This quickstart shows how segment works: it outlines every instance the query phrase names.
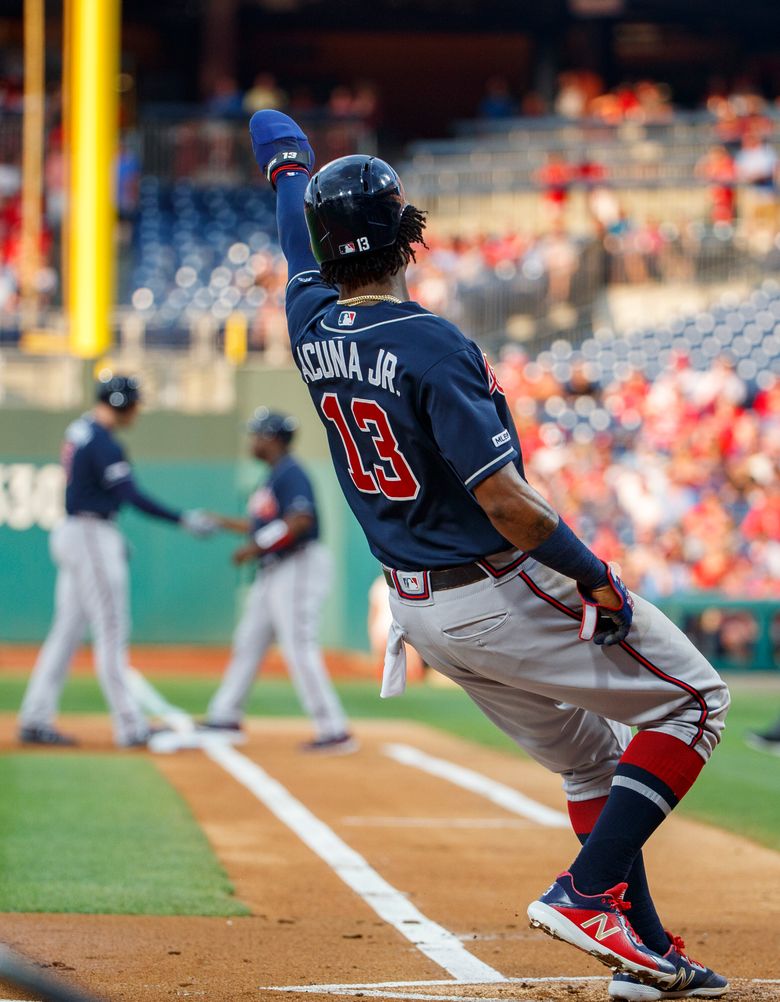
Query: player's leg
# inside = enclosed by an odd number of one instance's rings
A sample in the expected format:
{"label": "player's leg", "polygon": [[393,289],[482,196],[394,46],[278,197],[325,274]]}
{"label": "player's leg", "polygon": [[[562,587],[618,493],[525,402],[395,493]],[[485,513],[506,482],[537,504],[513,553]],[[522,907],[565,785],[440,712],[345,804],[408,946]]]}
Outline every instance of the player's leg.
{"label": "player's leg", "polygon": [[[530,560],[518,577],[495,584],[487,582],[433,595],[426,610],[392,598],[393,612],[414,645],[430,663],[459,667],[482,678],[591,712],[598,717],[618,720],[641,728],[616,763],[606,803],[586,843],[571,868],[583,886],[569,882],[569,899],[576,893],[583,908],[598,899],[612,903],[607,910],[618,925],[621,919],[620,892],[607,893],[625,882],[645,841],[692,784],[719,737],[728,703],[727,689],[712,668],[687,639],[657,609],[637,598],[635,625],[627,643],[618,648],[600,648],[578,640],[579,602],[573,583]],[[645,968],[667,982],[677,972],[653,950]],[[578,929],[567,940],[587,949]],[[566,745],[572,737],[564,731],[552,744]],[[633,957],[623,969],[637,971]],[[609,954],[599,940],[595,951]],[[562,885],[557,897],[566,897]],[[554,934],[567,938],[559,928]]]}
{"label": "player's leg", "polygon": [[[572,827],[579,840],[584,843],[607,799],[615,769],[631,739],[630,728],[577,707],[564,705],[550,699],[493,681],[463,670],[442,666],[439,670],[459,684],[488,718],[538,762],[563,777],[569,815]],[[632,903],[630,922],[643,941],[653,950],[663,954],[669,949],[669,942],[651,898],[640,852],[627,876],[628,888],[626,898]]]}
{"label": "player's leg", "polygon": [[329,677],[322,655],[318,636],[321,610],[329,589],[332,573],[330,557],[324,547],[314,543],[287,558],[275,570],[277,585],[271,598],[271,607],[278,636],[292,680],[303,708],[312,721],[318,739],[327,742],[348,735],[348,723],[340,700]]}
{"label": "player's leg", "polygon": [[[607,802],[614,774],[631,739],[631,728],[575,706],[567,705],[463,671],[444,668],[444,672],[461,685],[485,714],[540,764],[562,776],[571,827],[582,845],[586,842]],[[627,876],[626,901],[631,903],[629,922],[642,941],[653,953],[666,958],[676,957],[676,968],[683,971],[682,979],[698,993],[713,997],[724,994],[728,987],[727,980],[708,968],[679,959],[685,952],[685,946],[679,938],[670,936],[664,928],[650,893],[643,855],[640,851]],[[617,973],[610,985],[610,996],[637,1002],[652,1002],[664,997],[663,988],[643,984],[634,974]]]}
{"label": "player's leg", "polygon": [[244,707],[257,675],[259,666],[274,638],[274,633],[269,604],[272,582],[267,574],[263,572],[258,575],[248,591],[242,615],[234,633],[230,659],[218,689],[208,705],[206,726],[234,728],[240,725],[244,715]]}
{"label": "player's leg", "polygon": [[20,729],[28,734],[52,732],[61,694],[75,650],[85,637],[87,622],[79,597],[77,584],[73,570],[66,557],[68,528],[62,523],[52,531],[50,543],[51,553],[57,568],[54,618],[46,639],[40,650],[26,689],[19,716]]}
{"label": "player's leg", "polygon": [[92,634],[97,675],[112,715],[115,740],[121,746],[143,743],[148,735],[149,725],[128,686],[129,597],[127,556],[125,540],[116,527],[109,523],[90,519],[77,519],[78,542],[80,547],[79,558],[75,568],[81,602],[87,614]]}
{"label": "player's leg", "polygon": [[[605,887],[625,879],[642,845],[692,786],[720,738],[730,699],[724,682],[691,643],[657,608],[635,595],[635,620],[627,641],[617,647],[602,648],[579,641],[577,599],[573,583],[545,567],[535,564],[521,574],[518,586],[526,588],[526,599],[521,600],[527,623],[536,622],[544,634],[540,659],[550,665],[557,662],[557,671],[531,683],[540,691],[640,728],[618,763],[607,801],[571,870],[583,893],[597,893]],[[526,664],[520,673],[529,673]]]}

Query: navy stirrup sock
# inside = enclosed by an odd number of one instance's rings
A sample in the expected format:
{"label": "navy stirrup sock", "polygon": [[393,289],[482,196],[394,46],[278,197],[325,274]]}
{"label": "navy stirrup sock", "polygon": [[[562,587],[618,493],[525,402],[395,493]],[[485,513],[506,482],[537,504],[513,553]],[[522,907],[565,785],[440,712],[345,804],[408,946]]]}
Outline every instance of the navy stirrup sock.
{"label": "navy stirrup sock", "polygon": [[642,846],[693,784],[704,764],[703,758],[681,740],[661,732],[641,731],[634,737],[616,768],[609,797],[569,804],[572,825],[583,843],[583,848],[569,869],[577,889],[584,894],[598,894],[625,880],[629,885],[626,896],[632,905],[630,921],[647,946],[663,955],[669,949],[669,942],[652,903],[641,856]]}
{"label": "navy stirrup sock", "polygon": [[[626,898],[632,905],[628,917],[633,927],[646,946],[663,956],[669,948],[669,940],[654,906],[647,881],[642,854],[640,851],[633,863],[627,877],[628,887]],[[607,800],[605,796],[584,801],[568,802],[569,814],[572,826],[581,844],[584,846]]]}

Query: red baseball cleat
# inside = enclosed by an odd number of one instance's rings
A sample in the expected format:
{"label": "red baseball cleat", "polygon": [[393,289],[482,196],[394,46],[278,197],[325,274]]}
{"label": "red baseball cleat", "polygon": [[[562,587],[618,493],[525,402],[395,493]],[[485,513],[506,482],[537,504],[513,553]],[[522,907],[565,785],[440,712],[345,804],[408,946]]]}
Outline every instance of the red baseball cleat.
{"label": "red baseball cleat", "polygon": [[622,883],[597,895],[582,895],[575,889],[571,873],[566,872],[559,875],[555,882],[540,898],[529,905],[528,914],[531,925],[586,952],[614,970],[634,975],[641,981],[662,987],[674,981],[678,973],[675,965],[643,944],[625,915],[631,905],[623,899],[628,884]]}

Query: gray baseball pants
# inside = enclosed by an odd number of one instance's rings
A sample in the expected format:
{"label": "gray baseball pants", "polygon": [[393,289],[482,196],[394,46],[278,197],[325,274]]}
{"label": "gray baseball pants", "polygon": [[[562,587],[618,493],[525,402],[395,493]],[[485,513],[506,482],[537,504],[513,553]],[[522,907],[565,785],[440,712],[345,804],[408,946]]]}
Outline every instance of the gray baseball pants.
{"label": "gray baseball pants", "polygon": [[618,647],[600,647],[579,639],[580,602],[574,582],[528,557],[517,569],[498,579],[489,579],[451,590],[433,591],[427,599],[404,597],[390,589],[391,611],[405,637],[430,665],[459,684],[494,723],[543,766],[562,775],[566,796],[574,801],[609,795],[612,774],[631,737],[630,727],[662,731],[684,741],[707,760],[720,738],[730,698],[725,683],[685,635],[653,605],[634,594],[635,615],[627,641]]}
{"label": "gray baseball pants", "polygon": [[74,653],[90,629],[92,636],[96,671],[111,713],[115,738],[118,744],[124,745],[147,735],[148,723],[129,690],[127,681],[129,621],[128,575],[126,544],[120,531],[112,522],[81,516],[68,516],[50,534],[50,551],[57,568],[54,619],[47,637],[39,653],[24,696],[19,718],[21,727],[50,726],[54,724],[62,691]]}
{"label": "gray baseball pants", "polygon": [[330,680],[321,653],[318,638],[320,612],[329,589],[332,574],[330,556],[321,544],[313,542],[275,563],[260,570],[248,593],[243,613],[234,635],[231,658],[219,688],[209,704],[208,720],[216,724],[233,724],[242,721],[245,704],[258,672],[258,667],[274,640],[279,642],[301,705],[311,719],[318,738],[330,738],[345,734],[348,728],[343,708]]}

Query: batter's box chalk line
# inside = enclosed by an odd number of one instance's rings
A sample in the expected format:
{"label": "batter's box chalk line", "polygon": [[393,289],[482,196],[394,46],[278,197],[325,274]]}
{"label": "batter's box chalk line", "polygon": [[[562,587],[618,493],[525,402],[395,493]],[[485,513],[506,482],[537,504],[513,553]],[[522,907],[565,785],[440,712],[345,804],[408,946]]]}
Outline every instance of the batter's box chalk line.
{"label": "batter's box chalk line", "polygon": [[[406,989],[423,988],[438,988],[447,989],[474,988],[485,985],[494,985],[498,988],[512,985],[539,986],[557,983],[572,984],[595,983],[608,981],[609,977],[595,976],[502,977],[498,980],[463,981],[450,979],[442,980],[402,981],[355,984],[294,985],[282,986],[261,986],[260,991],[309,994],[322,994],[346,997],[360,997],[407,1000],[411,1002],[507,1002],[516,995],[495,996],[412,991]],[[754,978],[745,980],[748,984],[763,985],[780,984],[780,979],[769,979]],[[538,1000],[524,999],[523,1002],[538,1002]]]}
{"label": "batter's box chalk line", "polygon": [[442,980],[405,981],[356,984],[347,984],[264,986],[259,990],[264,991],[309,994],[322,994],[338,996],[409,1000],[413,1002],[508,1002],[509,995],[499,996],[474,995],[465,993],[449,994],[445,991],[433,992],[408,991],[415,988],[463,989],[489,985],[499,987],[522,984],[527,987],[535,984],[605,982],[607,978],[600,976],[566,977],[533,977],[523,978],[498,976],[490,979],[461,981],[449,979]]}

